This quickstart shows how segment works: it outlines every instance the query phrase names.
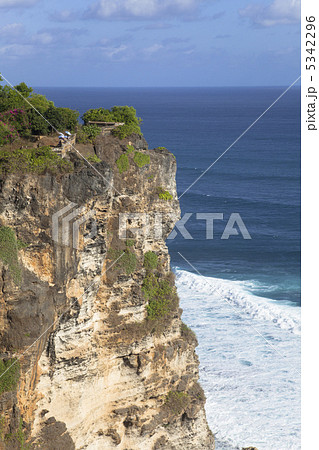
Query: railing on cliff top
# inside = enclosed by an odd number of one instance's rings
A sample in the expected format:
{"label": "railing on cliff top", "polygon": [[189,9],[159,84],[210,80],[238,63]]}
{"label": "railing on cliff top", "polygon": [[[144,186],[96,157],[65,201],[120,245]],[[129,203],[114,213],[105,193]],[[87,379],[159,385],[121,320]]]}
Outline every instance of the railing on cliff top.
{"label": "railing on cliff top", "polygon": [[[62,145],[53,148],[52,150],[57,153],[61,155],[63,159],[69,151],[71,151],[76,142],[76,134],[73,135],[72,135],[67,139],[63,141],[62,140]],[[110,134],[112,130],[120,126],[126,125],[124,124],[126,123],[114,122],[91,121],[90,122],[89,120],[88,125],[96,125],[100,127],[101,129],[101,135],[106,135]]]}
{"label": "railing on cliff top", "polygon": [[52,149],[55,152],[61,155],[62,158],[64,158],[69,151],[71,151],[76,142],[76,134],[72,135],[67,139],[63,141],[61,145]]}
{"label": "railing on cliff top", "polygon": [[104,135],[110,134],[112,130],[116,128],[117,127],[125,125],[125,123],[115,122],[96,121],[90,121],[89,120],[88,125],[96,125],[101,128],[101,134]]}

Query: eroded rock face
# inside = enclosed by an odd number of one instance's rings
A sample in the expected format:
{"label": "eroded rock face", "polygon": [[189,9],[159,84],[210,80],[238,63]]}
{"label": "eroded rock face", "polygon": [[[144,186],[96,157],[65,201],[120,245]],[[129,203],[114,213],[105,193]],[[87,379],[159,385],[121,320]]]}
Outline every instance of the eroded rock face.
{"label": "eroded rock face", "polygon": [[[1,278],[0,351],[2,358],[20,358],[21,373],[16,392],[6,392],[0,398],[0,436],[3,448],[19,448],[19,431],[34,448],[53,449],[214,449],[213,438],[206,421],[204,409],[204,395],[198,383],[198,361],[195,351],[196,339],[183,335],[179,310],[165,240],[179,218],[180,212],[175,183],[176,162],[174,156],[164,150],[148,150],[145,140],[137,136],[121,141],[110,135],[97,140],[95,151],[103,161],[95,166],[99,173],[85,166],[72,155],[76,168],[74,173],[57,178],[52,176],[12,175],[1,180],[1,194],[0,225],[14,228],[17,238],[29,245],[19,251],[21,282],[15,285],[8,267],[0,261]],[[93,225],[86,221],[77,248],[52,240],[52,216],[71,202],[83,208],[82,215],[94,210],[96,229],[87,239]],[[171,303],[165,314],[150,321],[146,294],[142,288],[147,277],[165,285],[171,294]],[[119,216],[130,213],[149,214],[150,228],[162,221],[162,239],[152,233],[147,236],[137,235],[129,230],[126,240],[119,238]],[[127,150],[129,142],[139,151],[150,156],[150,164],[140,167],[133,163],[134,153],[129,155],[130,169],[120,175],[116,162]],[[157,269],[146,269],[143,256],[150,250],[158,256]],[[158,197],[159,188],[166,190],[174,197],[169,202]],[[132,220],[131,226],[140,221],[142,217]],[[123,262],[115,260],[124,252]],[[70,243],[73,236],[70,228]]]}

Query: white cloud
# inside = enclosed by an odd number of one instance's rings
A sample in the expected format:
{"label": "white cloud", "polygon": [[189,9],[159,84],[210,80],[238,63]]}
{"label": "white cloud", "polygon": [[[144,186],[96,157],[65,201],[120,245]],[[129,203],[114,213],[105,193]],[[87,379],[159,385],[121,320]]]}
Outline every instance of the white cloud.
{"label": "white cloud", "polygon": [[8,24],[0,28],[0,38],[2,38],[6,41],[10,41],[10,42],[14,41],[24,34],[25,30],[23,24],[21,23],[11,23],[13,24]]}
{"label": "white cloud", "polygon": [[78,12],[73,10],[66,9],[64,10],[56,11],[50,14],[50,19],[51,19],[57,22],[71,22],[79,18],[79,14]]}
{"label": "white cloud", "polygon": [[[126,60],[132,52],[132,48],[129,43],[130,39],[128,35],[112,39],[104,38],[99,39],[99,40],[88,45],[87,49],[90,53],[90,56],[97,55],[98,58],[102,57],[106,59],[114,60],[119,61]],[[128,43],[126,45],[125,41]]]}
{"label": "white cloud", "polygon": [[111,59],[115,56],[117,56],[127,50],[127,46],[123,45],[121,45],[117,47],[102,47],[101,49],[103,54],[109,58],[111,58]]}
{"label": "white cloud", "polygon": [[78,36],[86,32],[86,30],[84,29],[62,28],[55,28],[45,29],[40,30],[35,34],[31,35],[31,42],[34,44],[43,46],[58,45],[65,45],[74,42]]}
{"label": "white cloud", "polygon": [[0,42],[10,45],[12,44],[16,44],[25,43],[24,41],[25,37],[25,29],[22,23],[11,23],[13,24],[8,24],[0,28]]}
{"label": "white cloud", "polygon": [[32,6],[38,2],[40,0],[0,0],[0,8],[5,8],[7,9],[17,7],[25,8],[26,7]]}
{"label": "white cloud", "polygon": [[50,33],[46,32],[41,32],[43,33],[37,33],[36,35],[32,36],[32,41],[37,44],[43,45],[47,45],[51,44],[54,40],[54,36]]}
{"label": "white cloud", "polygon": [[124,19],[151,19],[165,16],[178,15],[182,15],[194,13],[202,2],[202,0],[116,0],[99,0],[91,5],[84,15],[87,17],[107,20],[111,18]]}
{"label": "white cloud", "polygon": [[26,45],[20,44],[12,44],[6,46],[0,47],[0,55],[3,55],[9,58],[25,57],[34,54],[35,50],[36,50],[34,46],[27,44]]}
{"label": "white cloud", "polygon": [[156,44],[156,43],[144,49],[144,53],[149,56],[155,53],[156,53],[164,48],[165,47],[161,44]]}
{"label": "white cloud", "polygon": [[301,0],[273,0],[273,2],[267,6],[260,4],[252,4],[244,9],[239,10],[240,16],[249,18],[254,25],[268,27],[280,24],[286,24],[297,23],[300,21],[301,7]]}

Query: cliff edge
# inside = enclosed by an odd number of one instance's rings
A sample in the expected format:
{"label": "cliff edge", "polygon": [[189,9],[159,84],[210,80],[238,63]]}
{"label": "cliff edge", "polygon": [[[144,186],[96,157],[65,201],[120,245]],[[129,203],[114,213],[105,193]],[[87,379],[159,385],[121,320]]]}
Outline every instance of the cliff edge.
{"label": "cliff edge", "polygon": [[[174,156],[163,148],[148,150],[146,140],[137,134],[122,140],[112,135],[98,137],[93,145],[83,145],[81,152],[92,157],[94,168],[85,164],[75,152],[68,155],[74,169],[68,173],[36,175],[25,172],[0,175],[0,445],[4,449],[39,448],[48,450],[91,449],[153,450],[158,449],[214,449],[214,440],[207,424],[204,410],[205,396],[198,382],[198,359],[195,352],[196,337],[182,322],[169,256],[165,241],[180,215],[175,182],[176,164]],[[76,210],[72,221],[83,218],[78,239],[75,243],[75,228],[66,217]],[[126,237],[122,236],[121,224],[125,226]]]}

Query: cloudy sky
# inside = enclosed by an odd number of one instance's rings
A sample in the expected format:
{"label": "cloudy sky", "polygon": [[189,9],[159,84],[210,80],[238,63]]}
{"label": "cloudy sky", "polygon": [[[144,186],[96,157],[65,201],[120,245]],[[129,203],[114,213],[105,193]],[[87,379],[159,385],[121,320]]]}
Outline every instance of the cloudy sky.
{"label": "cloudy sky", "polygon": [[213,86],[288,85],[297,78],[300,72],[300,0],[78,0],[0,0],[0,71],[13,83],[23,81],[36,86]]}

